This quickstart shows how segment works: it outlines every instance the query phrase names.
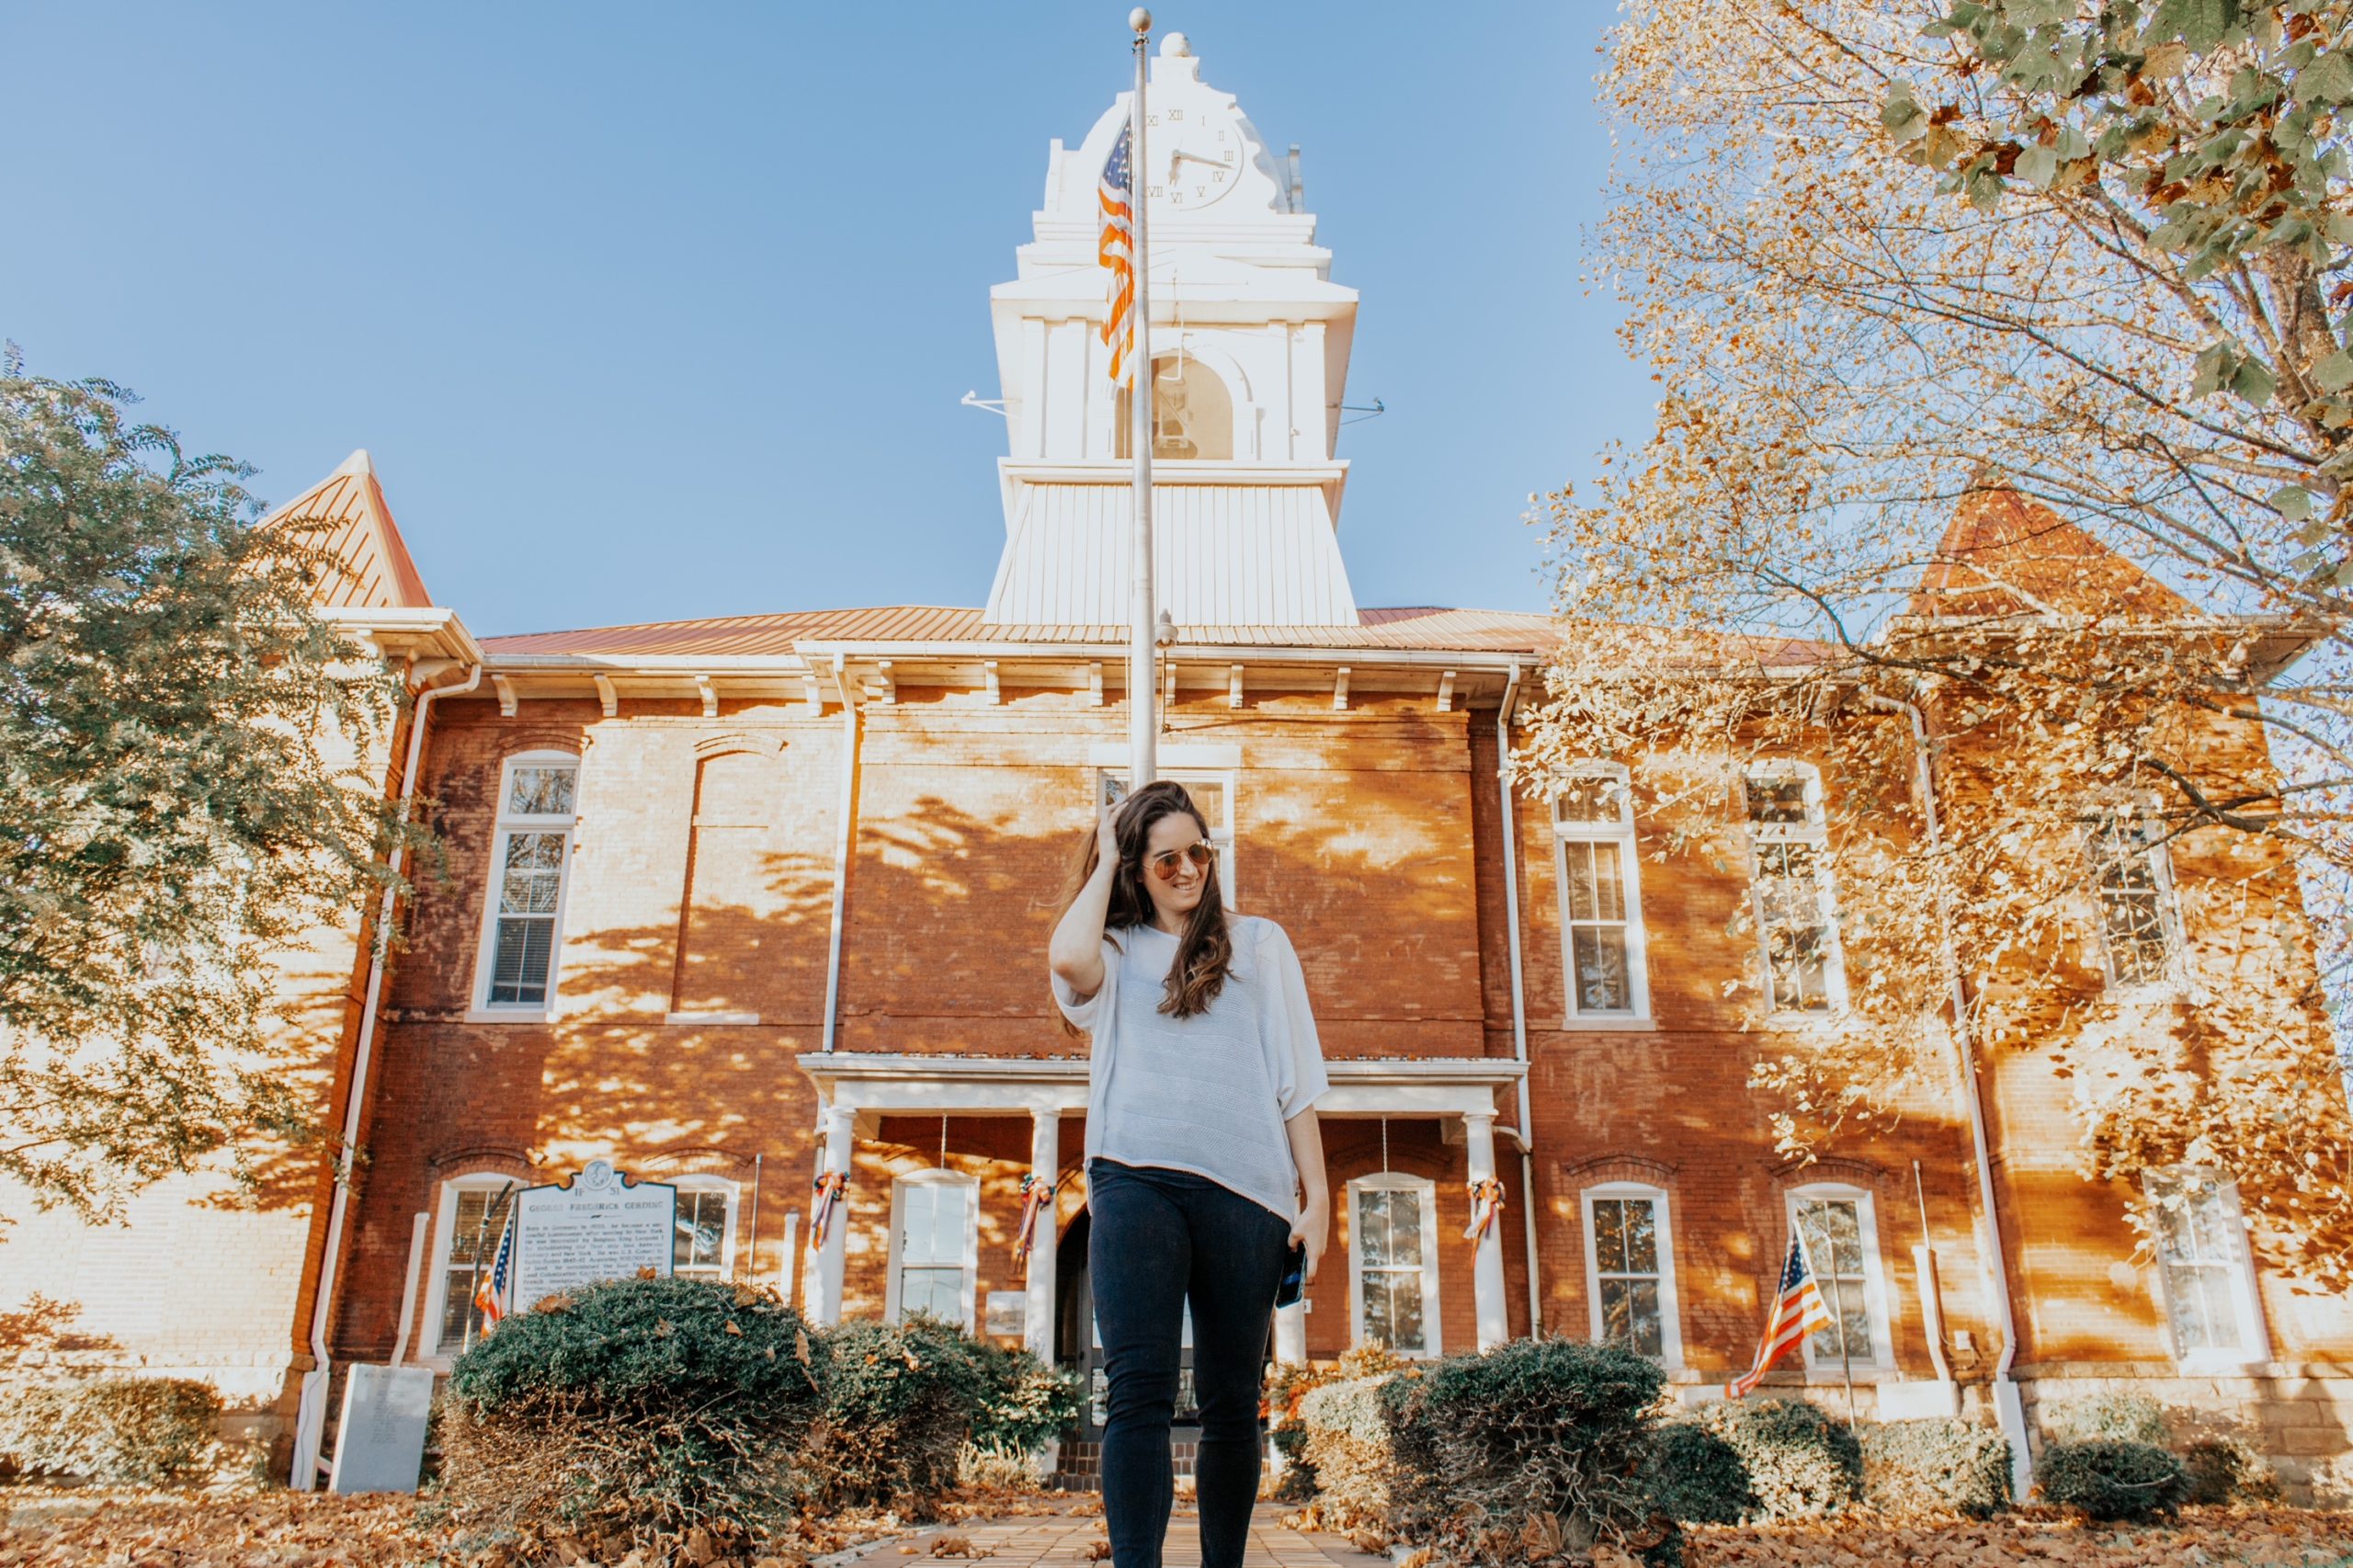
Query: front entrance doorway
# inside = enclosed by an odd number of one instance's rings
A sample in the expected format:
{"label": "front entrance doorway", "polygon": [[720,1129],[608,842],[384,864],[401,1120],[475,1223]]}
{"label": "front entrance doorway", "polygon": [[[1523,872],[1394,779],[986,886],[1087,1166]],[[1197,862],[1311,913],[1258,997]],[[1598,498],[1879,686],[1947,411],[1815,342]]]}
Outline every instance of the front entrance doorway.
{"label": "front entrance doorway", "polygon": [[[1072,1478],[1097,1474],[1107,1391],[1104,1355],[1095,1319],[1087,1262],[1091,1216],[1083,1210],[1067,1229],[1057,1247],[1056,1363],[1075,1369],[1082,1380],[1082,1403],[1075,1428],[1076,1444],[1065,1446],[1062,1470]],[[1171,1435],[1178,1474],[1188,1474],[1199,1437],[1199,1410],[1195,1402],[1191,1324],[1188,1309],[1184,1323],[1176,1409]]]}

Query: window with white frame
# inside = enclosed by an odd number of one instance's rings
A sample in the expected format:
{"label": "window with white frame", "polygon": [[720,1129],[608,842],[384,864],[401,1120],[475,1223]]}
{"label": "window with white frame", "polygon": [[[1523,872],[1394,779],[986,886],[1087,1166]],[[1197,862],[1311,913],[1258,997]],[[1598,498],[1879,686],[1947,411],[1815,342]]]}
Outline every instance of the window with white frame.
{"label": "window with white frame", "polygon": [[1818,772],[1804,763],[1775,762],[1752,766],[1744,778],[1745,802],[1755,866],[1754,893],[1771,1007],[1778,1011],[1827,1011],[1844,1003],[1844,983],[1828,859],[1827,836]]}
{"label": "window with white frame", "polygon": [[891,1322],[920,1311],[973,1332],[977,1263],[978,1183],[973,1176],[932,1169],[900,1177],[893,1182],[890,1268],[885,1309]]}
{"label": "window with white frame", "polygon": [[[1235,906],[1235,894],[1233,805],[1234,787],[1233,774],[1224,771],[1187,771],[1179,769],[1162,772],[1162,778],[1182,785],[1208,824],[1208,837],[1217,856],[1222,901],[1230,910]],[[1098,807],[1123,800],[1129,790],[1125,771],[1107,769],[1098,774],[1097,799]]]}
{"label": "window with white frame", "polygon": [[2111,812],[2094,818],[2086,833],[2107,973],[2111,985],[2128,987],[2163,984],[2173,977],[2179,949],[2179,923],[2168,860],[2153,822]]}
{"label": "window with white frame", "polygon": [[731,1278],[739,1187],[734,1181],[716,1176],[682,1176],[676,1180],[676,1202],[673,1247],[673,1276],[717,1281]]}
{"label": "window with white frame", "polygon": [[1669,1368],[1681,1366],[1679,1329],[1666,1195],[1659,1188],[1631,1183],[1613,1183],[1587,1189],[1584,1195],[1591,1335],[1596,1341],[1620,1344]]}
{"label": "window with white frame", "polygon": [[1438,1230],[1434,1183],[1406,1175],[1384,1174],[1358,1178],[1347,1184],[1349,1231],[1352,1344],[1382,1346],[1405,1358],[1433,1358],[1441,1354],[1438,1310]]}
{"label": "window with white frame", "polygon": [[2161,1287],[2177,1356],[2185,1360],[2244,1361],[2262,1358],[2264,1353],[2251,1263],[2234,1184],[2209,1170],[2184,1167],[2150,1175],[2143,1185],[2153,1209]]}
{"label": "window with white frame", "polygon": [[1556,865],[1560,889],[1567,1015],[1572,1018],[1640,1018],[1648,1016],[1649,1003],[1631,795],[1626,769],[1614,764],[1578,764],[1553,806]]}
{"label": "window with white frame", "polygon": [[510,758],[503,768],[478,968],[478,1006],[482,1010],[539,1017],[548,1012],[555,983],[555,962],[570,851],[575,826],[579,758],[564,753],[533,753]]}
{"label": "window with white frame", "polygon": [[1874,1201],[1869,1193],[1852,1187],[1823,1185],[1798,1188],[1790,1195],[1788,1218],[1805,1248],[1811,1269],[1834,1322],[1816,1330],[1805,1343],[1809,1367],[1836,1369],[1843,1366],[1881,1367],[1892,1344],[1886,1333],[1887,1298],[1878,1244]]}
{"label": "window with white frame", "polygon": [[517,1195],[526,1184],[511,1176],[489,1173],[461,1175],[444,1182],[436,1228],[432,1274],[427,1288],[426,1318],[427,1353],[452,1357],[468,1347],[482,1332],[482,1315],[475,1300],[480,1284],[493,1275],[497,1252]]}

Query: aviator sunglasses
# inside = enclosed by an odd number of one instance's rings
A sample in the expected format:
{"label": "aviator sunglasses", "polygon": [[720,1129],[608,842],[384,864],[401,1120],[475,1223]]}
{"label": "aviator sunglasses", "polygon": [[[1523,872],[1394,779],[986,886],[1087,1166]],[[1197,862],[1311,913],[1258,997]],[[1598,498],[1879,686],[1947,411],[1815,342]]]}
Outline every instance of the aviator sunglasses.
{"label": "aviator sunglasses", "polygon": [[1208,840],[1204,839],[1180,848],[1168,850],[1147,858],[1144,864],[1156,878],[1165,882],[1173,881],[1178,873],[1181,863],[1188,861],[1195,869],[1207,869],[1215,852]]}

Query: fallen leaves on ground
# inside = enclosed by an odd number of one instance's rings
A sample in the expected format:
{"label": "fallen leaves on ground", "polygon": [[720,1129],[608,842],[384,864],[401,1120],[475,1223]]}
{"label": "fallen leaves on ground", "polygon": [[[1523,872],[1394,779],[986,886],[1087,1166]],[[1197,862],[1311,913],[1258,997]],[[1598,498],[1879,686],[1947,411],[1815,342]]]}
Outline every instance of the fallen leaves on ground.
{"label": "fallen leaves on ground", "polygon": [[1690,1527],[1685,1537],[1688,1568],[1879,1568],[1890,1564],[1917,1564],[1924,1568],[2006,1568],[2012,1564],[2051,1563],[2055,1568],[2353,1568],[2353,1514],[2289,1509],[2188,1509],[2173,1524],[2103,1525],[2037,1506],[1989,1520],[1905,1524],[1856,1519],[1800,1524]]}

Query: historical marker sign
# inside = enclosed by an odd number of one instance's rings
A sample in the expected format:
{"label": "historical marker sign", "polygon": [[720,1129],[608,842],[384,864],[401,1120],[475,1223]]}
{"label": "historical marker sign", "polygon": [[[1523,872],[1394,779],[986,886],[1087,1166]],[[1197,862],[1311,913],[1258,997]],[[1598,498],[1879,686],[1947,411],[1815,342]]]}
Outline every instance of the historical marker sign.
{"label": "historical marker sign", "polygon": [[608,1280],[631,1278],[650,1267],[665,1278],[672,1273],[676,1197],[675,1185],[635,1181],[601,1159],[591,1163],[569,1183],[527,1187],[517,1199],[515,1277],[510,1299],[515,1311],[526,1312],[545,1297]]}

